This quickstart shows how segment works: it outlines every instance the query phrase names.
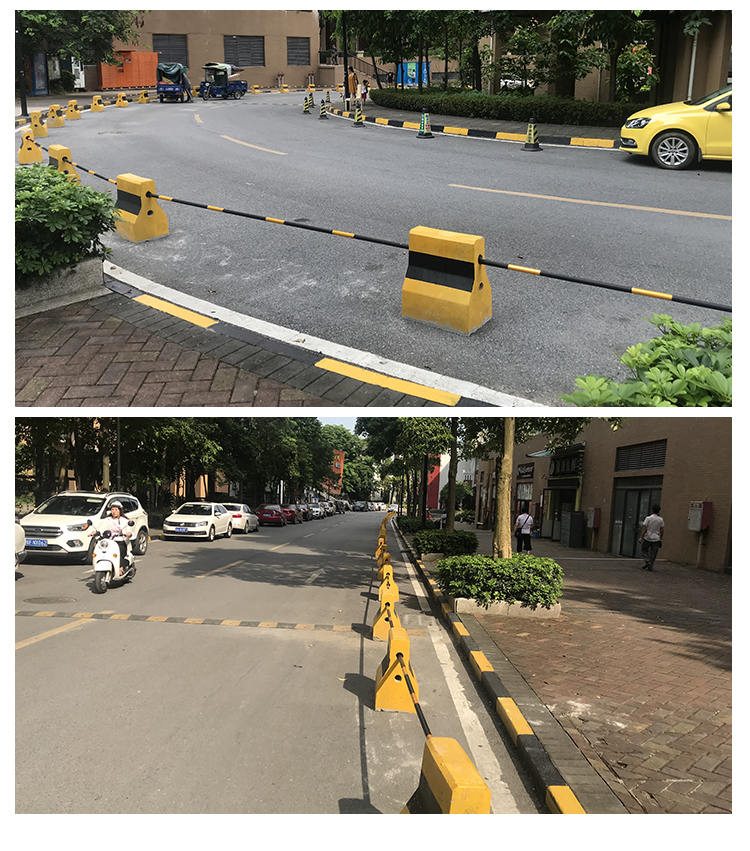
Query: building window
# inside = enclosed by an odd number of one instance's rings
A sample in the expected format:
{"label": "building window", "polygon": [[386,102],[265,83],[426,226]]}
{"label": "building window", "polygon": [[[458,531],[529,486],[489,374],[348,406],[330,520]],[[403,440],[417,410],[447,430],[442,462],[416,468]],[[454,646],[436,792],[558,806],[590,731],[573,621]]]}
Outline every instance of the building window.
{"label": "building window", "polygon": [[310,39],[307,37],[287,37],[287,65],[292,66],[310,66]]}
{"label": "building window", "polygon": [[664,440],[618,448],[616,455],[616,472],[621,472],[664,467],[666,459],[667,439]]}
{"label": "building window", "polygon": [[188,66],[187,35],[167,34],[153,34],[153,51],[158,53],[158,57],[159,63],[177,63]]}
{"label": "building window", "polygon": [[265,67],[265,61],[264,36],[240,36],[224,35],[224,62],[240,68],[253,67]]}

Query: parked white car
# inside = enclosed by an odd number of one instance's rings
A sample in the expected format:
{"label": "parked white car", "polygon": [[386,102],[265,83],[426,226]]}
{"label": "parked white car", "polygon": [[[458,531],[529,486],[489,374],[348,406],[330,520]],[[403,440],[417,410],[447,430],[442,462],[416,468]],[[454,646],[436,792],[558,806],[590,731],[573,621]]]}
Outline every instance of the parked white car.
{"label": "parked white car", "polygon": [[15,568],[17,570],[20,563],[24,561],[26,553],[25,552],[25,533],[23,528],[17,521],[15,524]]}
{"label": "parked white car", "polygon": [[108,527],[109,510],[113,502],[118,501],[122,504],[122,514],[128,519],[134,521],[133,534],[133,550],[136,555],[144,555],[148,546],[149,538],[148,516],[137,499],[130,494],[117,492],[64,491],[49,498],[20,520],[20,524],[24,529],[26,540],[25,553],[42,553],[46,555],[75,558],[90,562],[94,544],[90,536],[90,520],[98,531],[102,531]]}
{"label": "parked white car", "polygon": [[310,503],[309,508],[313,519],[321,519],[325,517],[325,513],[323,509],[319,503]]}
{"label": "parked white car", "polygon": [[233,529],[232,516],[222,504],[209,502],[189,502],[182,505],[165,519],[163,525],[163,534],[166,539],[179,537],[186,538],[204,538],[209,541],[213,541],[217,536],[231,537]]}
{"label": "parked white car", "polygon": [[259,525],[258,518],[246,504],[232,503],[223,503],[223,505],[232,516],[232,525],[234,530],[239,532],[248,533],[258,531]]}

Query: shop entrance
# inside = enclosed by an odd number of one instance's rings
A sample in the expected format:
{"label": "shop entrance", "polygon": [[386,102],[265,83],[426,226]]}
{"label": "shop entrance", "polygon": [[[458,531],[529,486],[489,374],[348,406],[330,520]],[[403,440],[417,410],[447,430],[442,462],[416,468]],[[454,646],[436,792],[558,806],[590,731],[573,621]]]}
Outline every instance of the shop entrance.
{"label": "shop entrance", "polygon": [[639,555],[638,539],[643,522],[651,512],[651,506],[661,501],[663,477],[644,477],[616,480],[615,487],[610,553],[618,556],[635,557]]}

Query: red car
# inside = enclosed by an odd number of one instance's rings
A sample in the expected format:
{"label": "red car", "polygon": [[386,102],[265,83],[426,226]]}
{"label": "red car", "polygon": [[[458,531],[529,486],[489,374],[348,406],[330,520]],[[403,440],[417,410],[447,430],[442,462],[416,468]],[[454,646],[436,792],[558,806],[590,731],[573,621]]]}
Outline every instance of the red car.
{"label": "red car", "polygon": [[304,518],[300,506],[295,504],[282,504],[281,508],[285,516],[287,522],[298,523],[303,523]]}
{"label": "red car", "polygon": [[277,525],[282,526],[286,525],[287,520],[280,504],[263,504],[257,509],[256,514],[260,525]]}

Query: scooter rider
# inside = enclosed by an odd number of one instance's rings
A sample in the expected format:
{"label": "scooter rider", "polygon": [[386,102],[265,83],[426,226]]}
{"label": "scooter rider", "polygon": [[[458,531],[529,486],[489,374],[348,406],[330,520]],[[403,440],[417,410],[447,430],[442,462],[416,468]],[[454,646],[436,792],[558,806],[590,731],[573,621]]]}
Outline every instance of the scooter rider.
{"label": "scooter rider", "polygon": [[[132,532],[129,526],[129,522],[122,512],[122,504],[119,500],[115,500],[110,506],[109,531],[111,535],[111,539],[117,542],[120,550],[121,558],[121,565],[123,570],[127,560],[127,539],[132,536]],[[97,533],[95,526],[89,535],[91,537]]]}

